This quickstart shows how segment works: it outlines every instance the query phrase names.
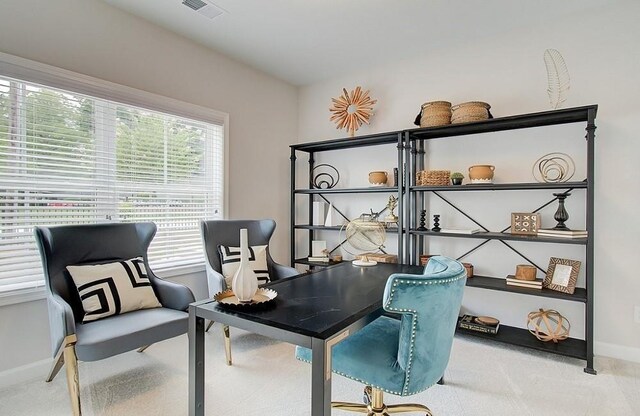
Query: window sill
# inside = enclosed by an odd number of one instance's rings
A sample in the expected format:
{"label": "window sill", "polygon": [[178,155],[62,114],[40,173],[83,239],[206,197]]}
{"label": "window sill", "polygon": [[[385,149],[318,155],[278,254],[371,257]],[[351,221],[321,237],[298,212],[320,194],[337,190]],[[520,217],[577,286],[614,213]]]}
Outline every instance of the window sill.
{"label": "window sill", "polygon": [[0,292],[0,307],[15,304],[35,301],[42,300],[46,298],[46,290],[44,286],[39,286],[41,287],[23,289],[6,292]]}
{"label": "window sill", "polygon": [[[0,292],[0,307],[16,304],[36,301],[46,299],[46,289],[43,285],[35,288],[28,288],[5,292]],[[160,278],[166,279],[198,273],[203,273],[205,270],[205,264],[196,264],[194,265],[182,266],[156,270],[153,272]]]}

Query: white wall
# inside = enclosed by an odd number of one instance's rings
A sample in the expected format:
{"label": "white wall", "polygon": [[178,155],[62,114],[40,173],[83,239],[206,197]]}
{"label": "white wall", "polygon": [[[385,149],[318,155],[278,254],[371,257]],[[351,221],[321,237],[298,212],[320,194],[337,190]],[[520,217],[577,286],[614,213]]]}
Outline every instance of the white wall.
{"label": "white wall", "polygon": [[[378,100],[371,126],[364,126],[357,134],[362,134],[410,128],[422,102],[445,99],[454,103],[475,100],[490,102],[495,117],[550,109],[546,91],[546,73],[542,57],[545,49],[556,48],[564,55],[571,75],[571,91],[564,107],[599,104],[596,145],[595,268],[595,327],[596,353],[640,361],[640,325],[633,320],[634,305],[640,305],[640,280],[636,275],[635,259],[640,221],[634,212],[640,201],[634,170],[640,150],[637,98],[640,94],[640,29],[637,23],[640,5],[636,3],[582,14],[577,10],[575,17],[488,38],[475,37],[462,44],[443,45],[439,52],[428,56],[420,55],[420,41],[416,40],[416,57],[357,72],[301,88],[299,96],[299,135],[302,142],[342,136],[328,120],[330,98],[338,95],[343,87],[364,86]],[[564,151],[576,158],[578,179],[584,178],[584,129],[577,125],[432,141],[428,146],[433,155],[429,160],[429,167],[464,171],[473,164],[488,163],[496,166],[496,182],[531,181],[531,166],[538,157],[550,151]],[[464,306],[472,312],[495,315],[510,325],[524,326],[527,312],[540,307],[554,307],[571,319],[573,336],[583,337],[583,310],[580,304],[469,288],[465,296]],[[522,193],[498,193],[448,194],[492,229],[499,230],[510,224],[510,212],[531,210],[544,203],[550,192]],[[366,185],[366,172],[392,167],[395,148],[369,149],[319,156],[318,162],[334,162],[345,178],[341,186]],[[515,270],[515,265],[523,262],[496,242],[469,258],[479,272],[502,276]],[[584,258],[583,251],[573,246],[515,244],[545,268],[551,255],[580,260]],[[577,191],[568,199],[569,227],[584,228],[584,191]],[[463,227],[471,225],[436,200],[427,207],[430,213],[441,213],[447,225]],[[437,241],[427,248],[432,253],[460,255],[470,242]],[[353,214],[384,205],[384,197],[373,202],[358,200],[345,208]],[[552,226],[554,208],[543,212],[543,223]],[[582,272],[579,284],[585,281]]]}
{"label": "white wall", "polygon": [[[297,134],[297,91],[295,87],[221,55],[97,0],[3,0],[0,5],[0,51],[142,90],[229,113],[230,117],[229,160],[229,218],[274,218],[278,224],[272,247],[273,256],[285,263],[288,259],[288,145],[294,142]],[[0,357],[0,372],[49,358],[48,321],[44,300],[0,307],[0,342],[2,346]],[[202,274],[180,278],[201,294],[205,278]]]}

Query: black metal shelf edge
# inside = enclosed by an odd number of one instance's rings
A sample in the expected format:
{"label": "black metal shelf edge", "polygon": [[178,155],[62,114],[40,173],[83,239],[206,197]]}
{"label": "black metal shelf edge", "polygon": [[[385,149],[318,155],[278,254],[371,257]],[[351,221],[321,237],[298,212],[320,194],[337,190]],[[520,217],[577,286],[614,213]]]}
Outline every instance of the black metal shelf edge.
{"label": "black metal shelf edge", "polygon": [[289,146],[294,150],[310,152],[334,150],[367,146],[390,144],[398,142],[398,137],[403,131],[395,131],[393,132],[387,132],[362,136],[312,142],[296,144]]}
{"label": "black metal shelf edge", "polygon": [[588,121],[589,110],[597,110],[597,105],[586,106],[541,112],[503,117],[474,122],[448,125],[444,126],[423,128],[408,130],[410,140],[433,139],[447,137],[520,129],[572,123],[584,122]]}
{"label": "black metal shelf edge", "polygon": [[341,262],[336,262],[332,260],[328,262],[312,262],[305,258],[301,258],[293,260],[295,263],[304,265],[320,267],[328,267],[340,264]]}
{"label": "black metal shelf edge", "polygon": [[529,190],[566,189],[570,188],[577,189],[587,188],[588,184],[585,180],[581,182],[547,183],[515,183],[493,184],[469,184],[454,186],[455,185],[443,186],[413,186],[409,189],[413,192],[440,191],[470,191],[503,190]]}
{"label": "black metal shelf edge", "polygon": [[552,342],[543,342],[536,339],[528,330],[504,325],[500,324],[497,335],[492,335],[464,329],[457,328],[457,334],[469,335],[494,341],[533,349],[551,353],[575,358],[585,360],[587,359],[587,354],[586,341],[573,338],[569,338],[556,344]]}
{"label": "black metal shelf edge", "polygon": [[328,194],[351,193],[397,193],[399,188],[395,187],[380,186],[378,187],[352,188],[348,188],[316,189],[296,189],[294,192],[298,194]]}
{"label": "black metal shelf edge", "polygon": [[419,231],[415,229],[410,229],[409,234],[442,237],[465,238],[493,240],[536,242],[540,242],[564,244],[586,245],[588,240],[587,238],[563,238],[547,237],[528,235],[514,235],[506,233],[492,232],[481,232],[470,234],[427,231]]}
{"label": "black metal shelf edge", "polygon": [[[296,224],[298,225],[294,225],[294,229],[313,230],[320,230],[335,231],[339,231],[344,227],[340,226],[330,226],[332,227],[316,225]],[[390,227],[385,229],[387,234],[398,234],[398,227]],[[403,232],[404,234],[404,229]]]}
{"label": "black metal shelf edge", "polygon": [[544,297],[562,300],[587,303],[587,293],[585,288],[576,288],[574,294],[570,294],[551,290],[546,288],[538,289],[532,289],[516,286],[506,284],[506,279],[491,277],[474,275],[472,278],[468,278],[466,284],[469,287],[508,292],[518,294]]}
{"label": "black metal shelf edge", "polygon": [[297,229],[314,230],[329,230],[338,231],[343,227],[339,226],[330,226],[316,225],[312,225],[298,224],[300,225],[296,225],[293,227]]}

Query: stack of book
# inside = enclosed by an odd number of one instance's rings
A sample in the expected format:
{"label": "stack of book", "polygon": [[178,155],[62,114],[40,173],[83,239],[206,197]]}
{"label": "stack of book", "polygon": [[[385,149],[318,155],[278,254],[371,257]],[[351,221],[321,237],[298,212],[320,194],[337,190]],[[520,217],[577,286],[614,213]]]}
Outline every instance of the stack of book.
{"label": "stack of book", "polygon": [[308,261],[311,262],[328,263],[330,262],[330,258],[327,256],[319,256],[313,257],[315,256],[310,256],[309,258],[308,256]]}
{"label": "stack of book", "polygon": [[568,230],[546,229],[538,229],[537,234],[539,236],[549,237],[570,238],[587,238],[589,233],[585,230]]}
{"label": "stack of book", "polygon": [[356,259],[361,260],[366,257],[368,260],[375,261],[379,263],[398,263],[397,255],[381,253],[365,253],[354,256]]}
{"label": "stack of book", "polygon": [[497,334],[499,326],[499,322],[495,320],[497,324],[493,325],[484,324],[479,317],[467,314],[463,315],[458,324],[458,327],[464,329],[493,335]]}
{"label": "stack of book", "polygon": [[534,289],[542,289],[543,280],[541,279],[532,280],[532,281],[528,280],[516,279],[514,275],[508,275],[506,279],[506,284],[509,285],[527,288]]}
{"label": "stack of book", "polygon": [[473,234],[481,232],[485,230],[479,228],[473,229],[446,229],[444,228],[439,231],[443,233],[464,234]]}

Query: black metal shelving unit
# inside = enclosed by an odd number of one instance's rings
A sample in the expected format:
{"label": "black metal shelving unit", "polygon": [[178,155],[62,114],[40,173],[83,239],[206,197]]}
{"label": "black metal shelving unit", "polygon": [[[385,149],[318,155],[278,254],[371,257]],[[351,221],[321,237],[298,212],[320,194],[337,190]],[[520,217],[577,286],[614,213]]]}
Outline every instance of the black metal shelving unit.
{"label": "black metal shelving unit", "polygon": [[[567,244],[584,246],[586,253],[585,258],[586,288],[579,288],[571,295],[546,289],[538,290],[506,285],[504,278],[475,276],[467,281],[467,287],[505,292],[521,295],[545,297],[584,304],[585,322],[585,340],[570,338],[557,344],[540,342],[525,329],[501,325],[497,336],[462,330],[458,332],[487,339],[581,359],[586,361],[585,373],[596,374],[593,364],[594,240],[594,152],[597,105],[580,107],[504,117],[476,122],[428,128],[411,129],[365,136],[291,145],[291,255],[292,263],[321,266],[295,256],[296,230],[307,230],[309,239],[309,251],[316,230],[337,230],[341,228],[309,225],[313,216],[312,205],[315,196],[326,200],[324,194],[396,193],[398,200],[398,258],[405,263],[416,264],[423,245],[423,240],[429,238],[464,238],[482,240],[478,247],[489,241],[499,241],[526,259],[524,255],[510,245],[510,240],[530,243]],[[414,186],[415,171],[424,169],[425,141],[436,139],[453,139],[457,136],[567,124],[586,123],[587,178],[582,182],[485,184],[454,186]],[[568,192],[579,189],[585,192],[587,238],[572,239],[536,236],[512,235],[508,233],[491,231],[483,227],[471,217],[446,199],[443,195],[448,192],[486,192],[552,190]],[[314,154],[318,152],[388,144],[397,143],[397,169],[405,174],[395,188],[373,188],[312,189],[311,175],[314,165]],[[473,234],[463,234],[417,230],[417,215],[427,193],[435,195],[476,223],[484,231]],[[309,154],[309,187],[305,189],[296,189],[296,151]],[[296,198],[306,194],[309,202],[309,220],[303,224],[297,224],[295,216]]]}
{"label": "black metal shelving unit", "polygon": [[[322,189],[314,188],[313,183],[312,172],[315,166],[315,154],[321,152],[385,145],[396,144],[398,149],[402,149],[404,139],[402,131],[367,135],[354,138],[346,138],[290,145],[291,192],[290,197],[290,220],[291,240],[290,244],[291,265],[299,264],[314,267],[327,267],[327,263],[310,262],[305,258],[297,258],[295,249],[296,235],[296,230],[308,230],[308,253],[311,253],[311,243],[317,231],[338,231],[342,228],[338,226],[329,227],[317,225],[311,225],[313,216],[313,202],[316,197],[327,202],[325,195],[346,194],[365,194],[369,193],[384,194],[391,194],[395,193],[398,199],[398,211],[403,211],[403,196],[404,190],[401,179],[396,187],[367,187]],[[301,189],[296,188],[296,165],[299,152],[306,153],[308,157],[308,187]],[[303,197],[307,196],[309,205],[308,218],[305,223],[297,223],[295,215],[296,197]],[[401,258],[403,251],[403,243],[402,236],[404,229],[401,218],[397,228],[387,229],[387,232],[394,232],[398,234],[398,258]],[[403,166],[402,152],[398,151],[397,166]],[[338,214],[343,215],[340,211],[336,210]]]}
{"label": "black metal shelving unit", "polygon": [[[423,246],[423,238],[463,238],[484,240],[476,248],[491,240],[497,240],[527,260],[526,256],[510,245],[509,241],[522,241],[530,243],[568,244],[585,246],[586,288],[576,288],[575,294],[570,295],[545,289],[540,290],[508,286],[504,279],[479,276],[468,279],[467,286],[483,289],[501,291],[530,296],[539,296],[583,303],[585,312],[585,340],[570,338],[556,345],[539,341],[524,329],[501,325],[498,334],[490,335],[462,330],[458,331],[493,340],[586,360],[585,373],[596,374],[593,364],[593,289],[594,285],[593,260],[594,153],[596,105],[505,117],[470,123],[405,131],[405,162],[408,166],[405,172],[405,185],[408,198],[406,213],[407,237],[404,241],[407,262],[416,263]],[[426,140],[453,138],[466,135],[549,126],[571,123],[586,123],[587,177],[583,182],[485,184],[454,186],[414,186],[415,172],[424,168],[425,145]],[[450,192],[480,192],[550,190],[569,192],[578,189],[585,190],[587,238],[572,239],[537,236],[514,235],[504,232],[491,232],[470,216],[445,198],[443,194]],[[417,213],[424,203],[424,197],[429,193],[435,195],[479,226],[484,231],[473,234],[460,234],[417,230]],[[469,255],[475,248],[460,256]],[[531,212],[537,211],[554,200]]]}

